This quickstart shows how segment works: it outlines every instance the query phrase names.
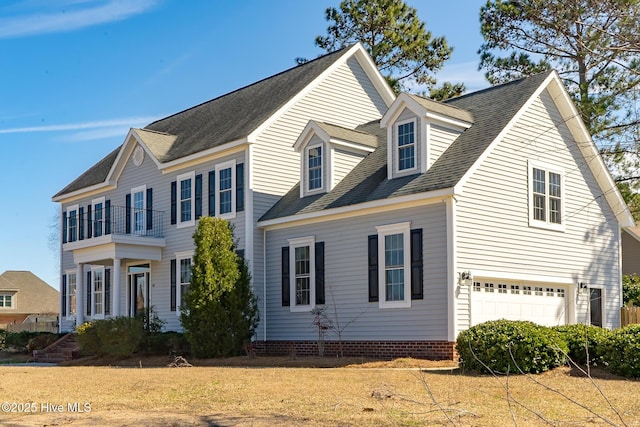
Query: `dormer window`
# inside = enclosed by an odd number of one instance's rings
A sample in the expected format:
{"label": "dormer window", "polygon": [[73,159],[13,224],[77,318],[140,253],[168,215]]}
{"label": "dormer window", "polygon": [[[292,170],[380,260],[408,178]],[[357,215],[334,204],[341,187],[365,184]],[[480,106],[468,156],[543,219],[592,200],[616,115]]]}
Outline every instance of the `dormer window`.
{"label": "dormer window", "polygon": [[415,169],[416,165],[415,156],[416,151],[415,124],[415,120],[410,120],[412,121],[397,124],[397,129],[398,164],[398,170],[401,171]]}
{"label": "dormer window", "polygon": [[319,145],[314,147],[310,147],[307,149],[308,169],[308,187],[309,191],[321,189],[323,185],[322,167],[323,159],[322,146]]}

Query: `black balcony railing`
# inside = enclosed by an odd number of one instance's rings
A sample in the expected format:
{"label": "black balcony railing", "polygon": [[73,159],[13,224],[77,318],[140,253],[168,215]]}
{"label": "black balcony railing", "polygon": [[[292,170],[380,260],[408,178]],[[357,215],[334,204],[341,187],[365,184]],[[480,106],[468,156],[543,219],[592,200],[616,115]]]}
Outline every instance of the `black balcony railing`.
{"label": "black balcony railing", "polygon": [[110,234],[160,238],[164,238],[164,212],[147,209],[128,208],[120,206],[110,206],[109,208],[93,212],[90,219],[84,212],[71,211],[65,214],[63,220],[63,243],[67,243],[100,237]]}

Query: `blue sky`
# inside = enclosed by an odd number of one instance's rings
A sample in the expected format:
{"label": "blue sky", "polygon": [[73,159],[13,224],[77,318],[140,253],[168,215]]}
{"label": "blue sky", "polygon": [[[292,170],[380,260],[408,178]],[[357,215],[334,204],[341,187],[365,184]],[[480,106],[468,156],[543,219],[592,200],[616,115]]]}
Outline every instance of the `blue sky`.
{"label": "blue sky", "polygon": [[[58,259],[49,242],[59,207],[50,200],[53,195],[121,143],[131,127],[143,127],[152,121],[185,109],[294,66],[295,57],[313,58],[322,52],[313,43],[315,35],[326,34],[324,11],[329,6],[337,7],[340,0],[22,0],[3,0],[0,4],[0,177],[3,184],[0,188],[0,273],[6,270],[29,270],[58,289]],[[409,0],[434,36],[444,35],[455,51],[446,67],[436,76],[439,80],[465,83],[470,91],[489,86],[477,68],[480,43],[478,13],[484,0],[452,2]]]}

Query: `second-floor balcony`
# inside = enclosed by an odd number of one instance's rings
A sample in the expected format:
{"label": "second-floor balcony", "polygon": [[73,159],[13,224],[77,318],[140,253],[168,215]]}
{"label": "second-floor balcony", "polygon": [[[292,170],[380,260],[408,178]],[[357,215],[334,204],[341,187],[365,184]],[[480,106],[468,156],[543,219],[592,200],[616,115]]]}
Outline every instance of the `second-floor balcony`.
{"label": "second-floor balcony", "polygon": [[63,216],[62,239],[64,251],[73,251],[75,256],[77,251],[95,250],[99,248],[106,249],[112,248],[114,253],[118,249],[116,245],[124,245],[128,248],[137,247],[159,248],[165,246],[164,223],[164,212],[147,209],[130,208],[119,206],[108,206],[88,212],[80,208],[64,212]]}

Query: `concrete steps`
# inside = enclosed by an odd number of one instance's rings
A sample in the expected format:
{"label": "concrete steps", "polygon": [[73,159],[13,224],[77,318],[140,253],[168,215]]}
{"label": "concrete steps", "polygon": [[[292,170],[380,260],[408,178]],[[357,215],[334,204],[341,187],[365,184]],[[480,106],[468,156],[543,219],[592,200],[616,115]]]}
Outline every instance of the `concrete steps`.
{"label": "concrete steps", "polygon": [[60,363],[64,361],[72,360],[79,352],[79,346],[75,338],[75,334],[70,333],[62,337],[58,340],[44,349],[40,350],[33,350],[33,362],[56,363]]}

